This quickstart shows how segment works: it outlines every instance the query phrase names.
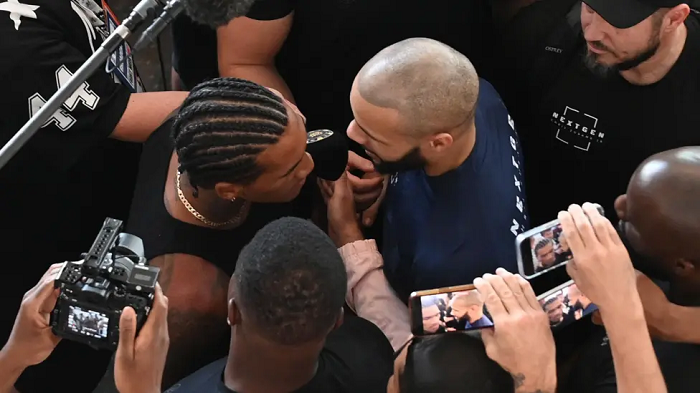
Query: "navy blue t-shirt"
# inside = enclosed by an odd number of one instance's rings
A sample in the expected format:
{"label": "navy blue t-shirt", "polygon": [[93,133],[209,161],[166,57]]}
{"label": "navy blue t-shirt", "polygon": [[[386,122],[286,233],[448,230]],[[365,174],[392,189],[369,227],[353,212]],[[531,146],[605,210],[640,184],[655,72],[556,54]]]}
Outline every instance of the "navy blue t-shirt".
{"label": "navy blue t-shirt", "polygon": [[[388,380],[393,372],[393,351],[389,342],[380,329],[372,323],[362,318],[346,314],[342,325],[328,335],[323,349],[320,353],[317,372],[313,379],[292,393],[385,393]],[[228,359],[223,358],[202,368],[169,389],[165,393],[237,393],[224,385],[223,374]]]}
{"label": "navy blue t-shirt", "polygon": [[481,79],[476,114],[476,142],[471,155],[457,168],[440,176],[430,177],[422,169],[394,174],[391,178],[386,197],[383,256],[388,280],[401,299],[405,302],[412,291],[472,283],[474,278],[502,267],[512,272],[517,271],[515,240],[516,235],[529,228],[523,180],[522,155],[514,124],[500,97],[491,84]]}

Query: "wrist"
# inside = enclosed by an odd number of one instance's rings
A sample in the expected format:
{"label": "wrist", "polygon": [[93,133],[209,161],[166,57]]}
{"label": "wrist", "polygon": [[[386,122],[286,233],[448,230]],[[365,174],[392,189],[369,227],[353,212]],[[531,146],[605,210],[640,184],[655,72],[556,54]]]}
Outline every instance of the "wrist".
{"label": "wrist", "polygon": [[364,236],[358,224],[354,223],[346,225],[339,229],[335,232],[335,236],[337,240],[337,246],[340,247],[358,241],[364,240]]}
{"label": "wrist", "polygon": [[554,364],[551,366],[530,375],[522,374],[514,375],[513,377],[514,381],[515,393],[532,393],[536,392],[541,393],[556,393],[557,384],[556,365]]}
{"label": "wrist", "polygon": [[603,323],[607,330],[615,329],[617,327],[627,326],[631,327],[636,323],[643,323],[646,329],[646,321],[643,306],[638,295],[635,292],[635,295],[626,298],[627,302],[624,304],[621,303],[613,305],[609,305],[604,307],[598,306]]}
{"label": "wrist", "polygon": [[23,356],[21,356],[6,345],[4,348],[0,349],[0,374],[2,377],[0,382],[0,386],[12,386],[22,373],[28,366],[22,361]]}

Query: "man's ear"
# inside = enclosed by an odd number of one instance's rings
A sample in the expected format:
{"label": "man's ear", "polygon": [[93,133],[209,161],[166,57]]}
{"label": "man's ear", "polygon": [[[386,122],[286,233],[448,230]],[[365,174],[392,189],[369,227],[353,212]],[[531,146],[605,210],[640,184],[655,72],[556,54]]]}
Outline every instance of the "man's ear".
{"label": "man's ear", "polygon": [[618,196],[614,202],[614,207],[616,211],[618,218],[624,221],[626,219],[627,199],[627,195],[625,194],[621,194],[623,195]]}
{"label": "man's ear", "polygon": [[342,306],[340,309],[340,312],[336,321],[332,329],[333,330],[335,330],[341,327],[344,321],[344,309]]}
{"label": "man's ear", "polygon": [[214,188],[217,196],[223,199],[232,201],[241,196],[243,189],[241,186],[235,184],[222,182],[223,183],[217,183]]}
{"label": "man's ear", "polygon": [[431,139],[429,143],[431,149],[438,153],[442,152],[452,146],[454,140],[451,134],[447,133],[441,133],[434,135]]}
{"label": "man's ear", "polygon": [[695,263],[688,259],[682,258],[675,261],[673,269],[674,274],[679,277],[688,277],[697,273]]}
{"label": "man's ear", "polygon": [[234,299],[235,298],[230,298],[228,302],[227,323],[232,327],[237,324],[241,323],[241,315],[238,307]]}

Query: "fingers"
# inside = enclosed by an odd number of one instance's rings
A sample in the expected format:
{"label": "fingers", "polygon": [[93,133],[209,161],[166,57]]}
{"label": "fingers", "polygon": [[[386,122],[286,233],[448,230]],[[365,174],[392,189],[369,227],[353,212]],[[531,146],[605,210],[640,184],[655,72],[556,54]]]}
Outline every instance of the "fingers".
{"label": "fingers", "polygon": [[584,250],[584,243],[578,230],[570,213],[566,211],[561,211],[558,215],[559,220],[564,234],[567,242],[575,259],[576,253]]}
{"label": "fingers", "polygon": [[582,208],[578,205],[572,204],[568,210],[578,231],[584,246],[585,247],[590,245],[594,242],[597,237],[591,225],[590,221],[588,217],[584,212]]}
{"label": "fingers", "polygon": [[381,192],[377,200],[367,209],[362,213],[362,223],[367,227],[371,226],[375,221],[384,198],[386,194],[388,184],[388,180],[389,179],[385,178]]}
{"label": "fingers", "polygon": [[538,300],[536,295],[532,287],[528,281],[520,275],[516,275],[516,277],[523,293],[523,295],[531,308],[535,310],[542,310]]}
{"label": "fingers", "polygon": [[[497,276],[502,278],[513,297],[519,306],[520,310],[525,310],[530,308],[529,302],[525,297],[522,288],[518,279],[515,275],[502,268],[498,268],[496,271]],[[507,303],[505,307],[508,307]]]}
{"label": "fingers", "polygon": [[380,188],[384,179],[382,176],[374,177],[362,178],[362,179],[356,176],[351,173],[348,173],[347,177],[353,191],[358,194],[367,193],[374,191],[377,192],[381,192]]}
{"label": "fingers", "polygon": [[508,313],[500,298],[493,287],[490,282],[486,280],[486,276],[483,278],[477,277],[473,283],[479,293],[483,299],[486,307],[493,318],[495,322]]}
{"label": "fingers", "polygon": [[163,331],[164,329],[167,335],[168,298],[163,293],[159,283],[156,287],[154,302],[153,307],[144,326],[144,330],[148,329],[149,331],[153,329]]}
{"label": "fingers", "polygon": [[322,179],[317,179],[317,182],[325,203],[327,204],[329,199],[333,196],[334,187],[333,186],[332,182],[327,181]]}
{"label": "fingers", "polygon": [[587,202],[582,205],[582,209],[588,218],[590,224],[593,228],[595,235],[601,244],[608,247],[612,242],[608,228],[611,224],[605,217],[601,215],[597,208],[592,204]]}
{"label": "fingers", "polygon": [[369,160],[359,156],[358,154],[352,151],[348,151],[348,167],[351,171],[353,169],[358,169],[364,172],[370,172],[374,171],[374,164]]}
{"label": "fingers", "polygon": [[350,186],[348,182],[348,172],[344,172],[335,182],[332,182],[333,189],[332,191],[332,195],[338,194],[338,196],[345,195],[351,192]]}
{"label": "fingers", "polygon": [[24,299],[32,310],[36,312],[47,312],[46,309],[50,312],[55,305],[56,300],[58,296],[58,292],[55,288],[55,280],[59,275],[66,263],[52,264],[36,285],[25,294]]}
{"label": "fingers", "polygon": [[117,362],[121,359],[123,361],[132,361],[134,358],[135,339],[136,333],[136,314],[133,308],[129,307],[125,307],[121,315],[119,323],[119,341],[116,354]]}

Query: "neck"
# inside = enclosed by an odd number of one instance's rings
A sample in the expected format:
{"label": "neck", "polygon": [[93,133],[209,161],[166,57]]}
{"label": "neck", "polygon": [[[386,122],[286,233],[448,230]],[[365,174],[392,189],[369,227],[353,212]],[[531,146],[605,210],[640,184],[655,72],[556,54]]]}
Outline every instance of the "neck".
{"label": "neck", "polygon": [[[180,187],[187,201],[191,204],[193,208],[207,219],[215,223],[219,223],[228,221],[235,217],[242,210],[245,201],[239,198],[234,201],[225,200],[219,197],[214,190],[209,190],[198,188],[197,197],[195,197],[195,190],[191,185],[188,177],[186,173],[180,175]],[[192,216],[198,225],[205,225],[193,217]]]}
{"label": "neck", "polygon": [[230,350],[224,375],[225,385],[230,389],[238,392],[253,393],[289,393],[301,388],[312,380],[316,373],[318,365],[318,357],[322,346],[316,343],[306,346],[296,347],[275,345],[256,337],[243,337],[237,336],[235,328],[232,335]]}
{"label": "neck", "polygon": [[655,83],[664,78],[675,64],[683,51],[687,36],[687,27],[683,24],[671,34],[663,39],[656,53],[648,60],[636,67],[625,71],[620,72],[620,75],[629,82],[635,85],[647,85]]}
{"label": "neck", "polygon": [[476,128],[473,119],[468,129],[461,131],[455,139],[451,147],[444,152],[435,160],[428,163],[425,167],[426,174],[430,176],[439,176],[457,168],[466,161],[472,152],[476,141]]}

